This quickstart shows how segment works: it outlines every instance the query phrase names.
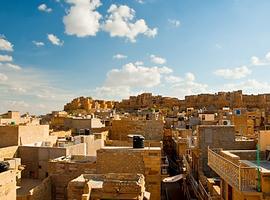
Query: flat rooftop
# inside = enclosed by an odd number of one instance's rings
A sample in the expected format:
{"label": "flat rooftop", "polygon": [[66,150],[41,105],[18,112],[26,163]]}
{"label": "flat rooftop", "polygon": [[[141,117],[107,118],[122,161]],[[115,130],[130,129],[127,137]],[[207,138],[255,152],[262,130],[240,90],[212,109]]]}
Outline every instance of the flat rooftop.
{"label": "flat rooftop", "polygon": [[78,155],[75,155],[71,156],[63,156],[49,161],[51,162],[55,162],[72,163],[82,163],[95,162],[96,160],[96,156],[88,156]]}
{"label": "flat rooftop", "polygon": [[116,149],[120,149],[133,150],[161,150],[161,147],[151,147],[137,148],[130,147],[120,146],[108,146],[100,148],[104,150]]}
{"label": "flat rooftop", "polygon": [[[265,160],[261,160],[260,163],[259,167],[260,167],[262,173],[270,173],[270,161]],[[241,162],[246,164],[251,167],[258,167],[257,162],[256,160],[248,161],[250,160],[241,160]]]}

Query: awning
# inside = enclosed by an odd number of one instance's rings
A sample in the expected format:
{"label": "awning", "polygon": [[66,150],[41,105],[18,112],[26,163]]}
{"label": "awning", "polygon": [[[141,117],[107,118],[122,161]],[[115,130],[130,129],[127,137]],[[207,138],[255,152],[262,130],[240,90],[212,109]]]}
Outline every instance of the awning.
{"label": "awning", "polygon": [[184,175],[182,174],[181,174],[174,176],[165,178],[164,177],[163,182],[167,183],[171,183],[176,182],[184,178]]}

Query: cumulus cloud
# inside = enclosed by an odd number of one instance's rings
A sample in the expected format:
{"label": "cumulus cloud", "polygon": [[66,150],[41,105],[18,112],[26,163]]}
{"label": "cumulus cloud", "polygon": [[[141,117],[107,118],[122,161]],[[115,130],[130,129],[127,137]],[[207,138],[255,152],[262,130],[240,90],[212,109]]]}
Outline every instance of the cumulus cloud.
{"label": "cumulus cloud", "polygon": [[8,78],[5,74],[1,73],[0,74],[0,81],[4,81],[8,80]]}
{"label": "cumulus cloud", "polygon": [[30,105],[24,101],[8,101],[7,103],[12,109],[13,110],[17,110],[23,108],[28,108]]}
{"label": "cumulus cloud", "polygon": [[13,60],[12,56],[6,55],[0,55],[0,62],[11,62]]}
{"label": "cumulus cloud", "polygon": [[180,24],[181,24],[179,20],[173,19],[168,19],[168,23],[171,24],[169,25],[176,28],[180,26]]}
{"label": "cumulus cloud", "polygon": [[157,33],[157,28],[150,29],[147,25],[144,19],[135,20],[135,10],[134,10],[126,5],[120,5],[118,6],[114,4],[112,4],[108,10],[109,15],[105,21],[103,28],[105,31],[109,32],[111,37],[126,37],[129,41],[134,42],[136,42],[136,38],[139,34],[143,34],[147,36],[148,37],[155,37]]}
{"label": "cumulus cloud", "polygon": [[166,82],[171,83],[178,83],[182,81],[183,79],[177,76],[171,75],[170,76],[166,76],[165,79]]}
{"label": "cumulus cloud", "polygon": [[226,79],[240,79],[245,77],[249,75],[250,73],[251,75],[251,70],[246,66],[239,66],[241,67],[232,68],[234,69],[227,68],[219,69],[214,72],[215,75],[220,76]]}
{"label": "cumulus cloud", "polygon": [[46,45],[42,42],[38,41],[32,41],[35,46],[40,47]]}
{"label": "cumulus cloud", "polygon": [[150,55],[150,59],[152,63],[158,64],[162,64],[161,65],[166,63],[166,59],[161,57],[159,57],[155,55],[151,54],[153,55]]}
{"label": "cumulus cloud", "polygon": [[99,87],[97,87],[94,91],[95,96],[99,98],[112,99],[118,99],[126,98],[131,95],[136,95],[142,92],[149,92],[160,91],[159,94],[164,95],[173,96],[181,98],[185,96],[185,95],[189,95],[208,91],[208,86],[209,85],[197,82],[194,74],[190,72],[186,73],[182,77],[174,75],[172,69],[168,67],[164,66],[144,66],[143,62],[139,61],[133,63],[128,63],[124,65],[120,68],[111,69],[107,74],[106,78],[103,85]]}
{"label": "cumulus cloud", "polygon": [[237,83],[232,83],[226,84],[223,86],[223,90],[240,90],[238,89],[244,90],[242,91],[249,94],[254,93],[269,93],[270,91],[270,83],[266,82],[262,82],[255,79],[251,79]]}
{"label": "cumulus cloud", "polygon": [[137,66],[143,66],[144,64],[144,62],[140,61],[136,61],[134,64]]}
{"label": "cumulus cloud", "polygon": [[52,34],[48,34],[47,36],[49,41],[54,45],[61,46],[64,44],[64,41],[61,41],[56,35]]}
{"label": "cumulus cloud", "polygon": [[71,35],[75,35],[78,37],[95,36],[97,32],[98,32],[100,28],[100,24],[99,20],[100,20],[102,16],[96,10],[101,4],[100,0],[67,0],[67,4],[68,3],[72,5],[68,12],[66,16],[64,16],[63,21],[65,26],[65,30],[66,34]]}
{"label": "cumulus cloud", "polygon": [[195,81],[195,75],[193,73],[189,72],[185,74],[185,77],[187,81]]}
{"label": "cumulus cloud", "polygon": [[13,44],[12,44],[7,40],[3,37],[0,36],[0,50],[5,51],[13,51]]}
{"label": "cumulus cloud", "polygon": [[42,4],[38,6],[38,10],[43,12],[47,12],[48,13],[52,11],[52,9],[48,7],[47,6],[46,4]]}
{"label": "cumulus cloud", "polygon": [[187,72],[183,77],[170,75],[165,77],[165,81],[171,85],[166,86],[166,88],[168,88],[166,92],[166,95],[173,96],[175,96],[179,98],[183,98],[184,96],[189,95],[207,92],[208,90],[208,86],[209,85],[196,82],[196,78],[194,74],[190,72]]}
{"label": "cumulus cloud", "polygon": [[[28,67],[22,70],[18,70],[15,74],[14,71],[6,69],[1,69],[4,71],[4,75],[0,75],[0,105],[6,105],[4,106],[0,106],[0,112],[6,112],[7,109],[12,109],[10,101],[24,101],[31,106],[26,109],[19,106],[17,110],[24,112],[28,111],[31,112],[41,114],[41,113],[50,112],[53,110],[59,110],[63,108],[62,106],[69,100],[78,96],[77,91],[69,92],[71,91],[64,90],[52,84],[52,80],[56,79],[55,74],[49,74],[48,72]],[[39,104],[43,104],[47,107],[45,109],[41,109],[36,106]],[[39,84],[32,84],[37,83]]]}
{"label": "cumulus cloud", "polygon": [[22,94],[27,92],[27,90],[25,88],[21,87],[12,87],[8,89],[11,91],[17,93],[21,93]]}
{"label": "cumulus cloud", "polygon": [[252,56],[251,59],[251,64],[254,66],[261,66],[270,65],[270,52],[268,52],[265,56],[264,58],[260,59],[260,58],[256,56]]}
{"label": "cumulus cloud", "polygon": [[117,54],[113,56],[113,59],[126,59],[128,57],[125,55],[121,54]]}
{"label": "cumulus cloud", "polygon": [[112,87],[108,86],[103,86],[101,87],[97,87],[94,91],[95,97],[98,98],[107,99],[111,99],[120,100],[127,97],[131,95],[131,91],[129,86],[116,86]]}
{"label": "cumulus cloud", "polygon": [[10,63],[0,63],[0,67],[3,68],[17,70],[21,70],[22,68],[18,65]]}
{"label": "cumulus cloud", "polygon": [[105,83],[106,86],[117,86],[122,85],[120,86],[139,87],[147,87],[149,88],[157,85],[161,83],[160,82],[162,74],[172,73],[171,72],[173,71],[169,68],[164,66],[165,67],[152,67],[138,66],[133,63],[129,63],[125,65],[120,69],[113,69],[107,73],[107,77]]}

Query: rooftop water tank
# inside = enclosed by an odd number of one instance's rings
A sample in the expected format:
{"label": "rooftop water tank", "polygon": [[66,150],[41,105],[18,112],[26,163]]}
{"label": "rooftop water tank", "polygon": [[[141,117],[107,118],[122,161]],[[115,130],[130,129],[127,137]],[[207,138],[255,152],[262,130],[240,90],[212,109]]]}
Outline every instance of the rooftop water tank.
{"label": "rooftop water tank", "polygon": [[140,135],[137,135],[133,136],[133,148],[144,148],[144,137]]}

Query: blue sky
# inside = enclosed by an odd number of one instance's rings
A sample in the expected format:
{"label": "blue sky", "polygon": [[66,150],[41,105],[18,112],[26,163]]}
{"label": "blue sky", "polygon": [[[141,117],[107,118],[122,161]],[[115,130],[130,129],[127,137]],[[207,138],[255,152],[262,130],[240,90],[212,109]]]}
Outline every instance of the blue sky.
{"label": "blue sky", "polygon": [[241,89],[246,93],[270,93],[270,82],[267,75],[270,70],[270,28],[269,24],[270,14],[270,0],[203,0],[131,0],[127,1],[99,0],[29,0],[25,1],[17,0],[0,0],[0,112],[11,110],[29,111],[33,113],[45,113],[50,111],[63,109],[63,104],[78,96],[91,96],[95,98],[101,98],[117,100],[143,92],[150,92],[167,96],[182,98],[186,95],[222,91],[229,91]]}

